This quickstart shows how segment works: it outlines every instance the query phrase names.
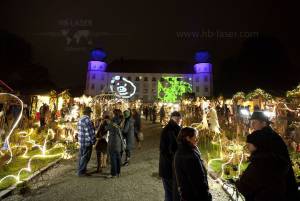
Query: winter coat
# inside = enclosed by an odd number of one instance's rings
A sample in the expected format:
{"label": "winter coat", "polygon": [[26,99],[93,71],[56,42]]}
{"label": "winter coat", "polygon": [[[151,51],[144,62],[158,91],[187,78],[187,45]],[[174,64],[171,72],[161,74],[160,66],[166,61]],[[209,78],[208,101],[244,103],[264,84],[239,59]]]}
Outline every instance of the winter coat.
{"label": "winter coat", "polygon": [[181,128],[175,121],[171,120],[170,120],[168,124],[164,127],[161,134],[160,143],[160,147],[159,168],[159,176],[165,179],[172,179],[172,166],[175,153],[177,150],[177,143],[176,139],[179,133]]}
{"label": "winter coat", "polygon": [[288,171],[285,178],[286,192],[286,197],[288,201],[299,201],[300,199],[298,195],[297,194],[297,185],[294,172],[292,168],[292,164],[286,144],[285,144],[280,135],[275,132],[271,127],[267,126],[268,127],[265,127],[261,130],[254,131],[251,135],[251,137],[256,139],[257,143],[256,147],[260,147],[260,152],[267,153],[274,155],[275,155],[283,160],[287,163],[288,167]]}
{"label": "winter coat", "polygon": [[266,153],[258,153],[251,154],[250,164],[244,172],[236,183],[237,188],[241,194],[243,194],[247,201],[288,201],[286,198],[286,183],[285,178],[287,174],[289,167],[287,163],[279,157],[274,154]]}
{"label": "winter coat", "polygon": [[107,128],[109,132],[108,143],[108,150],[110,153],[115,152],[119,152],[119,153],[123,150],[122,146],[122,135],[120,126],[121,120],[117,118],[114,118],[111,123],[108,124]]}
{"label": "winter coat", "polygon": [[137,134],[140,132],[141,132],[141,116],[138,114],[134,120],[135,121],[134,124],[134,133]]}
{"label": "winter coat", "polygon": [[106,140],[107,138],[108,132],[107,128],[108,124],[106,121],[104,121],[100,124],[99,129],[96,135],[97,141],[95,146],[95,150],[98,152],[101,152],[106,153],[107,151],[107,144],[108,144]]}
{"label": "winter coat", "polygon": [[134,147],[134,119],[131,117],[127,119],[126,118],[124,126],[122,130],[123,135],[125,140],[126,140],[126,150],[132,150]]}
{"label": "winter coat", "polygon": [[200,155],[200,153],[197,148],[191,145],[183,143],[178,145],[178,149],[175,155],[174,161],[175,169],[175,174],[179,191],[180,196],[182,201],[211,201],[212,199],[209,189],[207,177],[207,172]]}

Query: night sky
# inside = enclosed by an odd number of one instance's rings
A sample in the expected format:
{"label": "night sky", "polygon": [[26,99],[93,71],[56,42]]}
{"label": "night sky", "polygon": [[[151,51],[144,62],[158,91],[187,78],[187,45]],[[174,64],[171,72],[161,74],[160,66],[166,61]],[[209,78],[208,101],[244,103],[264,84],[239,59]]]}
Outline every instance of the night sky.
{"label": "night sky", "polygon": [[[99,46],[108,52],[107,62],[123,57],[127,59],[176,60],[192,61],[195,51],[205,49],[210,51],[213,59],[216,91],[223,91],[232,92],[242,89],[246,90],[258,87],[273,88],[272,90],[284,90],[295,86],[299,80],[296,75],[299,67],[299,42],[296,6],[282,1],[275,2],[271,0],[259,1],[221,1],[217,0],[205,1],[177,1],[172,0],[156,1],[140,1],[135,0],[127,1],[57,1],[49,3],[42,1],[11,1],[1,2],[1,8],[0,29],[22,38],[32,46],[32,62],[45,67],[49,70],[51,80],[59,87],[65,87],[84,86],[87,64],[89,57],[89,50]],[[180,36],[184,31],[191,36]],[[213,33],[213,36],[207,36],[206,33]],[[252,36],[240,36],[244,33]],[[76,32],[79,36],[76,42]],[[84,34],[89,34],[85,39]],[[266,53],[269,49],[271,53]]]}

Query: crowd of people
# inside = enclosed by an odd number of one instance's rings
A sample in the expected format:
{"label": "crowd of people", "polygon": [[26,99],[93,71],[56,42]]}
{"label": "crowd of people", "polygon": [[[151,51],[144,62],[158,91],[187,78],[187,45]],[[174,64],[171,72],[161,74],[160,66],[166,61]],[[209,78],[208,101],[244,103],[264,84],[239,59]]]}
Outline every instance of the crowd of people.
{"label": "crowd of people", "polygon": [[[103,168],[106,168],[108,159],[109,159],[111,168],[110,175],[106,178],[112,178],[119,177],[121,173],[121,166],[125,166],[129,165],[132,152],[136,140],[138,146],[136,147],[141,148],[142,133],[141,130],[141,117],[136,109],[122,111],[118,109],[113,110],[112,114],[108,111],[104,112],[102,118],[94,125],[91,119],[91,115],[92,111],[90,107],[84,107],[83,115],[78,122],[78,140],[80,145],[78,171],[78,176],[91,176],[87,171],[87,165],[90,160],[94,145],[97,157],[97,173],[101,173]],[[123,157],[124,161],[122,162]]]}
{"label": "crowd of people", "polygon": [[[247,136],[247,144],[250,154],[249,165],[237,181],[232,181],[240,193],[245,197],[246,201],[294,201],[299,200],[298,189],[290,158],[287,147],[281,137],[271,127],[270,122],[263,112],[255,110],[250,119],[253,132]],[[162,130],[160,142],[159,175],[161,177],[165,193],[165,201],[175,201],[179,200],[184,201],[212,201],[212,196],[209,189],[206,169],[199,150],[197,146],[198,142],[198,131],[191,127],[181,128],[182,117],[180,113],[175,111],[171,115],[170,121]]]}
{"label": "crowd of people", "polygon": [[[253,132],[247,136],[247,146],[250,152],[249,164],[238,180],[233,181],[239,192],[245,197],[246,201],[294,201],[299,200],[298,189],[290,158],[287,147],[281,137],[271,128],[271,123],[262,111],[255,111],[250,118],[251,126]],[[162,130],[160,139],[159,174],[162,180],[166,201],[195,201],[199,200],[210,201],[213,199],[209,188],[208,179],[208,175],[205,163],[201,158],[201,154],[197,146],[198,142],[198,131],[191,127],[181,127],[182,120],[182,116],[180,112],[175,111],[171,113],[169,122]],[[116,108],[111,115],[110,112],[104,112],[102,117],[95,127],[90,118],[92,112],[91,108],[86,107],[78,123],[78,138],[80,146],[78,170],[78,176],[87,176],[91,175],[87,171],[87,165],[91,157],[92,150],[94,145],[97,156],[97,172],[102,172],[102,168],[107,167],[108,157],[110,162],[110,175],[106,178],[115,178],[120,176],[122,166],[129,165],[135,141],[140,145],[141,121],[141,116],[136,109],[122,111]],[[143,112],[146,119],[148,119],[146,110],[143,107]]]}

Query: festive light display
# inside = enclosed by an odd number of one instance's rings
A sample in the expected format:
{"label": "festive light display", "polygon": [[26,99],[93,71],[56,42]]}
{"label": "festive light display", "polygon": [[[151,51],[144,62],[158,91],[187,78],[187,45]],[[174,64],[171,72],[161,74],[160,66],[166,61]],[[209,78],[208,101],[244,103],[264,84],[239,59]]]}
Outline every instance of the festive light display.
{"label": "festive light display", "polygon": [[3,146],[2,150],[3,148],[8,150],[10,155],[10,159],[5,163],[8,164],[12,161],[13,154],[12,151],[10,144],[10,138],[13,132],[19,123],[22,117],[24,104],[23,103],[21,99],[20,99],[16,96],[12,94],[8,93],[0,93],[0,97],[3,96],[9,96],[15,99],[20,103],[21,109],[16,121],[15,122],[12,127],[8,133],[7,137],[5,139],[4,144],[4,148]]}
{"label": "festive light display", "polygon": [[286,95],[289,99],[290,98],[300,97],[300,84],[299,84],[296,89],[289,91],[287,91]]}
{"label": "festive light display", "polygon": [[191,84],[181,80],[183,78],[179,77],[162,77],[163,81],[158,81],[158,98],[160,101],[167,102],[176,102],[183,94],[192,92],[192,88]]}
{"label": "festive light display", "polygon": [[114,76],[111,81],[110,86],[111,91],[114,92],[115,92],[116,96],[120,98],[124,98],[126,99],[130,98],[134,95],[136,91],[136,87],[132,82],[128,80],[124,77],[118,76]]}
{"label": "festive light display", "polygon": [[[32,162],[37,159],[54,158],[61,157],[67,159],[71,158],[71,154],[67,152],[67,147],[61,143],[57,143],[52,147],[48,149],[49,141],[54,139],[56,133],[52,129],[48,129],[46,134],[43,138],[43,134],[36,135],[38,131],[33,128],[16,132],[16,128],[17,128],[19,124],[23,114],[23,102],[16,96],[12,94],[4,93],[0,93],[1,99],[9,102],[11,98],[15,99],[19,102],[20,106],[20,112],[17,117],[9,131],[5,139],[4,144],[0,153],[1,157],[9,153],[9,159],[5,163],[6,165],[11,164],[13,165],[18,163],[19,158],[28,159],[27,165],[19,170],[16,174],[11,174],[7,175],[0,179],[0,185],[1,185],[8,180],[14,179],[16,183],[21,183],[24,176],[22,173],[25,172],[31,173],[33,170]],[[71,139],[69,139],[62,133],[61,137],[64,142],[66,142]],[[33,154],[36,152],[30,152],[36,148],[39,150],[39,154]],[[19,139],[16,144],[15,139]],[[51,154],[54,150],[56,154]],[[5,158],[1,158],[1,160],[5,160]],[[42,142],[37,142],[41,140],[42,138]],[[61,125],[58,125],[58,129]],[[13,139],[13,142],[10,140]],[[13,133],[14,135],[12,139]],[[59,151],[59,153],[56,152]]]}
{"label": "festive light display", "polygon": [[[47,144],[49,137],[54,138],[55,133],[52,129],[48,129],[47,134],[42,145],[41,144],[37,144],[36,141],[31,139],[31,135],[33,134],[33,129],[29,129],[31,130],[29,132],[23,131],[18,133],[20,136],[21,134],[23,138],[28,138],[25,144],[31,144],[32,148],[36,147],[40,150],[41,154],[36,154],[30,157],[27,155],[29,148],[28,146],[24,145],[15,146],[11,147],[11,149],[20,148],[24,148],[25,150],[22,156],[21,157],[25,158],[29,158],[28,162],[25,168],[20,169],[16,175],[8,175],[4,177],[0,180],[0,184],[6,180],[13,178],[17,184],[22,182],[21,177],[21,173],[25,171],[26,172],[32,172],[32,161],[35,159],[42,158],[40,159],[47,158],[52,158],[61,157],[67,159],[68,159],[72,156],[66,152],[66,147],[60,143],[55,144],[55,146],[49,149],[47,149]],[[56,148],[63,148],[63,152],[56,154],[47,154],[47,153]]]}

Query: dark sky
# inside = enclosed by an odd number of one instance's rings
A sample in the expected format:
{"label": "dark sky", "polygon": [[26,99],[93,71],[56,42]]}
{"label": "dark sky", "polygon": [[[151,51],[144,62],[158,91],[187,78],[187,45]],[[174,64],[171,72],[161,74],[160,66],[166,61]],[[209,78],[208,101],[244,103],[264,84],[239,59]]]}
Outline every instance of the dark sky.
{"label": "dark sky", "polygon": [[[204,1],[200,0],[194,1],[178,1],[172,0],[150,1],[133,0],[127,1],[101,1],[97,0],[89,1],[72,1],[68,0],[60,1],[35,1],[31,0],[25,1],[10,0],[1,3],[0,10],[1,14],[0,23],[2,29],[15,34],[23,38],[32,45],[34,62],[38,63],[49,69],[51,77],[59,87],[65,87],[84,84],[89,50],[95,47],[101,47],[108,52],[108,62],[121,57],[129,59],[135,59],[192,60],[196,50],[203,49],[209,50],[213,57],[213,63],[217,74],[224,59],[237,55],[247,37],[232,36],[224,37],[225,32],[233,32],[238,35],[245,32],[274,37],[278,39],[284,47],[292,66],[299,65],[298,46],[296,45],[298,41],[296,6],[288,2],[270,0],[258,1],[236,1],[228,0],[224,1],[216,0]],[[78,43],[74,39],[67,45],[67,38],[62,35],[62,30],[69,30],[72,37],[79,30],[88,30],[90,34],[87,40],[82,37]],[[197,37],[178,37],[179,32],[199,32]],[[213,37],[205,37],[204,32],[214,33]],[[84,23],[80,25],[74,25],[79,21]]]}

